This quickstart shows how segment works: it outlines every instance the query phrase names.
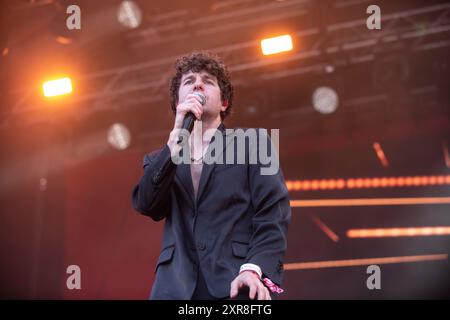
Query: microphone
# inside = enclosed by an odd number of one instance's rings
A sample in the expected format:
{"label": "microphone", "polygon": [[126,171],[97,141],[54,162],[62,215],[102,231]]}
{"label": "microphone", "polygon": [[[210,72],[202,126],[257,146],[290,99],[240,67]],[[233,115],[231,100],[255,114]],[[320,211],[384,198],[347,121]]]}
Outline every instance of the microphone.
{"label": "microphone", "polygon": [[[190,133],[192,132],[196,118],[192,112],[188,112],[185,117],[183,121],[183,122],[180,135],[178,139],[177,144],[180,144],[183,140],[184,137],[187,141],[187,137],[188,138]],[[194,94],[201,98],[201,105],[204,106],[206,102],[206,98],[202,93],[196,92]]]}

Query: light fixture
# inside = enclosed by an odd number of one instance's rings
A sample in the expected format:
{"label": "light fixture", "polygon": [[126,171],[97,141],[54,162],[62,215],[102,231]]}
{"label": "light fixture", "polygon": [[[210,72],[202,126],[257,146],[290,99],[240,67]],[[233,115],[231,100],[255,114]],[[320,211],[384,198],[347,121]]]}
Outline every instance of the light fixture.
{"label": "light fixture", "polygon": [[289,191],[310,190],[328,190],[351,189],[381,188],[404,187],[416,187],[442,185],[450,185],[450,175],[437,175],[433,176],[409,176],[387,177],[359,178],[337,179],[297,180],[287,180],[286,185]]}
{"label": "light fixture", "polygon": [[316,89],[313,94],[312,99],[313,106],[315,110],[323,114],[330,114],[334,112],[337,108],[339,103],[339,99],[338,95],[335,90],[329,87],[324,86]]}
{"label": "light fixture", "polygon": [[115,123],[109,128],[107,136],[107,140],[110,145],[115,148],[119,150],[125,150],[130,145],[131,137],[130,133],[127,127],[124,125],[120,123]]}
{"label": "light fixture", "polygon": [[450,227],[446,226],[434,226],[432,227],[421,227],[399,228],[389,228],[367,229],[351,229],[347,231],[347,237],[352,238],[374,238],[397,237],[406,237],[429,236],[441,236],[450,235]]}
{"label": "light fixture", "polygon": [[70,78],[66,77],[63,78],[44,82],[43,87],[44,96],[46,97],[50,97],[67,94],[72,92],[72,83]]}
{"label": "light fixture", "polygon": [[261,40],[261,47],[263,55],[270,55],[283,52],[289,51],[293,49],[293,45],[291,36],[289,35],[284,35],[276,37]]}
{"label": "light fixture", "polygon": [[132,1],[127,0],[121,2],[118,9],[117,16],[118,20],[121,24],[127,28],[133,29],[137,28],[141,23],[142,19],[142,13],[140,7],[136,3]]}

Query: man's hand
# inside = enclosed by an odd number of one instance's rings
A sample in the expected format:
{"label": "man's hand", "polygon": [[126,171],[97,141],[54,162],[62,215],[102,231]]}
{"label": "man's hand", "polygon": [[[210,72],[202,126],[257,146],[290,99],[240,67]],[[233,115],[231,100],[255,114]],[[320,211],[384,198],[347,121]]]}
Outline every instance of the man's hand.
{"label": "man's hand", "polygon": [[257,300],[272,300],[268,289],[264,285],[261,281],[256,274],[251,271],[243,271],[232,281],[231,285],[230,294],[230,298],[234,298],[238,295],[238,291],[246,285],[249,289],[249,298],[253,300],[256,298],[257,293]]}
{"label": "man's hand", "polygon": [[188,94],[183,102],[178,104],[176,107],[176,113],[175,118],[174,129],[178,129],[182,128],[183,121],[187,113],[191,112],[200,121],[203,113],[202,97],[201,99],[198,94]]}
{"label": "man's hand", "polygon": [[167,145],[171,151],[171,156],[178,155],[183,146],[178,145],[178,140],[185,116],[189,112],[193,113],[195,117],[199,120],[201,119],[203,112],[203,106],[201,103],[201,99],[198,95],[194,94],[188,94],[184,102],[178,104],[176,108],[176,113],[174,127],[170,133]]}

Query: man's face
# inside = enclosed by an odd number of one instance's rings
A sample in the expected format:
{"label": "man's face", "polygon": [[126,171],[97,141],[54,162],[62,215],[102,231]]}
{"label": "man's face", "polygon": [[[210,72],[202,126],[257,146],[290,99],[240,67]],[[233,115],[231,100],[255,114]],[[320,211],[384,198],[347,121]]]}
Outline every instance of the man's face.
{"label": "man's face", "polygon": [[205,71],[195,72],[190,71],[182,76],[178,94],[179,98],[179,103],[184,101],[187,95],[197,92],[202,93],[206,98],[206,102],[203,108],[203,112],[202,119],[203,121],[216,119],[219,115],[220,118],[220,112],[226,110],[227,106],[226,102],[222,103],[220,88],[217,81],[217,78]]}

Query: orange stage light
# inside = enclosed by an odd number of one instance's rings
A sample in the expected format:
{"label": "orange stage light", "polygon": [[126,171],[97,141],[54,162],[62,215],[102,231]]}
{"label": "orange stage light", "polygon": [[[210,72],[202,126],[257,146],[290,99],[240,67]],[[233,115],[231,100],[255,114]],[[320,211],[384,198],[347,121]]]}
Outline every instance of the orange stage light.
{"label": "orange stage light", "polygon": [[337,242],[339,241],[339,237],[338,236],[334,231],[318,218],[314,216],[314,217],[311,218],[316,224],[332,241]]}
{"label": "orange stage light", "polygon": [[347,231],[347,237],[352,238],[362,238],[385,237],[396,237],[419,236],[437,236],[450,235],[450,227],[446,226],[438,226],[436,227],[425,227],[403,228],[390,228],[368,229],[352,229]]}
{"label": "orange stage light", "polygon": [[72,83],[70,78],[66,77],[64,78],[58,79],[44,82],[43,87],[44,96],[46,97],[50,97],[71,93],[72,91]]}
{"label": "orange stage light", "polygon": [[284,35],[276,37],[261,40],[261,47],[263,55],[270,55],[283,52],[289,51],[293,49],[293,45],[291,36],[289,35]]}
{"label": "orange stage light", "polygon": [[399,263],[405,263],[418,262],[429,261],[448,260],[448,254],[436,254],[434,255],[403,256],[393,257],[372,258],[362,259],[334,260],[330,261],[303,262],[301,263],[288,263],[284,265],[284,270],[291,270],[314,269],[326,268],[339,267],[348,267],[359,266],[388,264]]}
{"label": "orange stage light", "polygon": [[450,204],[450,197],[420,197],[416,198],[370,198],[348,199],[328,199],[306,200],[290,200],[290,207],[327,207],[350,206],[376,206],[399,205],[403,205],[446,204]]}
{"label": "orange stage light", "polygon": [[388,167],[389,165],[389,163],[381,146],[378,142],[375,142],[373,145],[373,147],[377,156],[381,163],[383,167]]}
{"label": "orange stage light", "polygon": [[327,189],[331,190],[338,189],[352,189],[375,188],[422,186],[441,185],[450,184],[450,175],[445,176],[419,176],[397,177],[358,178],[340,179],[308,180],[294,180],[286,181],[286,185],[289,191],[310,190],[323,190]]}

